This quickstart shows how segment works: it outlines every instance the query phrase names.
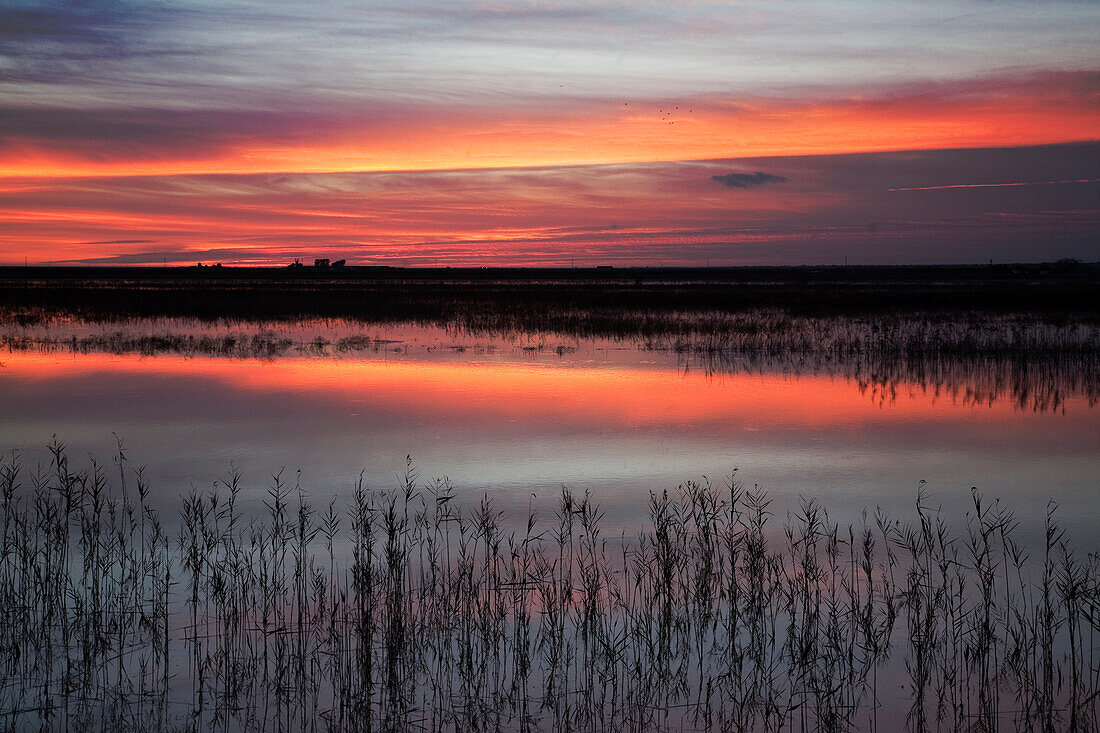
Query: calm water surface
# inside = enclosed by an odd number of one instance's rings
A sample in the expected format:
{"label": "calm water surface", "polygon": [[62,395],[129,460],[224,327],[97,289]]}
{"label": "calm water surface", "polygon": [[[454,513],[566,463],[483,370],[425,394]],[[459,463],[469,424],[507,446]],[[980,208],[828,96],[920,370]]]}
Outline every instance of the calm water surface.
{"label": "calm water surface", "polygon": [[[370,487],[390,488],[410,455],[422,478],[448,477],[461,497],[491,496],[507,513],[525,516],[529,506],[550,509],[562,487],[591,491],[605,512],[607,529],[633,532],[642,526],[649,494],[688,480],[726,481],[732,473],[746,486],[759,485],[771,493],[778,515],[797,507],[799,496],[819,499],[837,522],[857,521],[862,510],[877,506],[908,518],[922,481],[930,502],[954,513],[966,509],[972,486],[1003,501],[1019,516],[1025,535],[1037,533],[1048,501],[1057,501],[1070,534],[1092,549],[1092,529],[1100,518],[1100,411],[1088,397],[1068,389],[1054,409],[1035,409],[1003,392],[969,398],[966,384],[952,392],[908,379],[879,390],[843,373],[732,361],[716,369],[683,355],[621,343],[534,336],[463,337],[434,328],[396,327],[372,329],[370,348],[344,349],[310,344],[314,326],[291,329],[287,336],[303,346],[270,359],[73,352],[67,349],[12,351],[0,358],[0,447],[20,453],[29,467],[47,459],[51,435],[66,443],[73,460],[90,455],[110,469],[118,435],[131,463],[144,465],[160,506],[170,513],[190,489],[206,489],[238,467],[246,485],[245,507],[262,511],[261,501],[274,473],[300,485],[314,503],[346,500],[360,474]],[[335,342],[340,328],[329,325],[329,341]]]}

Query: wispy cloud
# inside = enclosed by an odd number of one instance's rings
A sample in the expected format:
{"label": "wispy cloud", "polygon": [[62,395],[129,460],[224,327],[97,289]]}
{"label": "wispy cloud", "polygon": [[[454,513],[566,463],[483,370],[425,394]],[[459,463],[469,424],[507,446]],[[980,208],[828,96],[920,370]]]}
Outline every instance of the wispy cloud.
{"label": "wispy cloud", "polygon": [[0,117],[0,176],[92,175],[403,170],[685,160],[736,156],[995,146],[1009,136],[1015,145],[1078,141],[1094,137],[1098,114],[1091,100],[1100,72],[1058,72],[925,84],[901,83],[865,88],[855,100],[840,87],[804,88],[798,97],[734,97],[727,95],[608,102],[568,97],[539,99],[532,96],[513,106],[442,104],[411,100],[373,103],[349,98],[329,105],[287,99],[280,109],[195,108],[65,109],[9,104]]}
{"label": "wispy cloud", "polygon": [[772,183],[782,183],[788,180],[784,177],[762,172],[748,173],[733,173],[712,176],[712,180],[717,182],[728,188],[744,189],[756,187]]}
{"label": "wispy cloud", "polygon": [[[66,261],[87,264],[157,264],[166,263],[286,264],[297,258],[327,257],[365,264],[537,265],[578,263],[637,264],[690,264],[706,258],[722,263],[835,262],[915,262],[1093,258],[1100,182],[1092,174],[1100,143],[1055,146],[636,164],[420,172],[154,176],[123,178],[28,179],[23,185],[0,189],[0,262]],[[1073,185],[996,186],[956,184],[967,179],[979,184],[1008,170],[1049,181],[1082,181]],[[756,180],[757,172],[787,181],[760,184],[741,196],[713,180],[732,172]]]}
{"label": "wispy cloud", "polygon": [[114,240],[104,240],[81,242],[82,245],[106,245],[129,244],[146,244],[155,243],[157,240],[145,239],[118,239]]}
{"label": "wispy cloud", "polygon": [[1015,182],[954,184],[930,186],[908,187],[891,188],[886,190],[893,192],[962,189],[987,188],[1002,188],[1057,185],[1095,183],[1100,182],[1100,178],[1084,178],[1078,179],[1047,181]]}
{"label": "wispy cloud", "polygon": [[[216,105],[229,89],[244,106],[291,96],[331,102],[350,97],[392,102],[399,100],[476,102],[494,97],[576,95],[592,98],[657,98],[729,90],[750,96],[805,84],[816,86],[839,83],[860,87],[890,79],[956,79],[986,75],[993,69],[1082,69],[1095,65],[1096,4],[1049,0],[1038,15],[1031,4],[1011,1],[938,0],[907,6],[861,0],[823,0],[794,9],[770,0],[743,0],[736,3],[608,0],[555,0],[551,2],[452,0],[293,2],[232,1],[214,4],[193,0],[165,4],[101,0],[91,3],[14,0],[5,4],[0,33],[0,55],[5,58],[3,91],[7,98],[34,96],[64,102],[66,96],[102,107],[126,103],[133,94],[175,107]],[[739,70],[732,89],[727,69]],[[1022,40],[1034,52],[1021,56]]]}
{"label": "wispy cloud", "polygon": [[[240,264],[275,264],[286,260],[286,255],[262,252],[241,248],[212,248],[189,250],[169,249],[77,258],[68,260],[54,260],[54,264],[71,265],[144,265],[212,263],[224,261]],[[304,256],[303,251],[296,256]]]}
{"label": "wispy cloud", "polygon": [[1100,3],[1051,0],[1042,7],[1015,0],[939,0],[902,4],[857,0],[823,0],[794,7],[771,0],[547,0],[334,0],[326,3],[182,0],[176,2],[8,0],[0,14],[0,258],[19,262],[28,250],[48,260],[186,256],[201,250],[244,259],[341,246],[363,258],[424,255],[432,246],[454,261],[481,253],[496,262],[558,257],[570,246],[607,255],[619,250],[668,262],[708,247],[744,253],[749,229],[765,231],[758,247],[800,225],[817,232],[886,231],[885,211],[902,217],[922,190],[948,190],[950,203],[935,215],[962,219],[978,211],[1034,216],[1024,192],[1058,210],[1078,210],[1094,184],[1022,187],[988,182],[1096,179],[1058,151],[1012,152],[1012,166],[976,152],[843,159],[847,168],[803,159],[753,158],[866,151],[986,148],[1093,140],[1100,125],[1096,96],[1100,67],[1095,42]]}

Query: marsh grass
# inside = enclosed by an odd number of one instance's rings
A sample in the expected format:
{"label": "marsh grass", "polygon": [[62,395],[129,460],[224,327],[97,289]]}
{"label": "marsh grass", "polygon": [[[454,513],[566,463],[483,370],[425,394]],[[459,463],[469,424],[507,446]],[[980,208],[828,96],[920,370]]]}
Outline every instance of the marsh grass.
{"label": "marsh grass", "polygon": [[270,359],[291,354],[299,354],[323,356],[351,352],[377,352],[389,345],[390,341],[362,334],[343,336],[331,341],[320,334],[307,341],[297,340],[260,324],[256,327],[212,333],[183,333],[166,330],[150,333],[120,328],[99,331],[88,334],[59,334],[47,332],[10,331],[0,334],[0,345],[11,351],[59,352],[77,354],[100,353],[152,356],[166,354],[193,357],[197,356]]}
{"label": "marsh grass", "polygon": [[[261,359],[287,357],[342,358],[396,351],[426,358],[451,339],[445,350],[459,355],[484,338],[493,353],[515,352],[522,358],[571,357],[577,347],[560,339],[604,339],[598,343],[621,343],[642,350],[675,354],[683,370],[699,370],[710,376],[764,371],[837,376],[854,381],[869,398],[882,403],[895,399],[899,391],[914,386],[932,394],[968,404],[987,405],[1006,398],[1021,410],[1047,411],[1064,409],[1067,398],[1084,398],[1091,407],[1100,401],[1100,327],[1085,323],[1056,323],[1023,314],[956,313],[950,317],[911,313],[862,317],[801,317],[776,309],[757,309],[738,313],[616,313],[613,326],[588,323],[582,313],[567,331],[515,331],[504,321],[474,314],[458,321],[414,325],[411,337],[400,328],[390,334],[383,325],[334,318],[287,324],[225,320],[213,325],[186,319],[98,323],[55,314],[36,324],[22,325],[13,313],[0,313],[0,347],[12,352],[30,351],[81,354],[96,353]],[[360,329],[368,325],[383,329],[368,333]]]}
{"label": "marsh grass", "polygon": [[1051,505],[1041,548],[1017,545],[1017,523],[1008,509],[975,493],[968,514],[953,524],[918,494],[914,517],[904,521],[877,512],[853,526],[838,526],[819,503],[807,498],[781,514],[766,494],[730,479],[723,487],[693,481],[649,497],[648,523],[635,535],[606,536],[595,498],[564,490],[552,516],[506,517],[488,497],[473,505],[460,502],[447,480],[421,481],[410,459],[395,489],[375,490],[358,481],[347,506],[313,507],[295,478],[272,476],[261,516],[244,516],[239,508],[243,480],[234,472],[213,489],[184,496],[172,537],[148,503],[151,490],[120,447],[112,467],[71,468],[64,446],[54,443],[51,464],[28,474],[15,454],[0,461],[0,660],[3,664],[0,719],[6,729],[237,730],[858,730],[904,726],[914,730],[1095,730],[1100,678],[1094,638],[1100,621],[1098,557],[1068,545]]}
{"label": "marsh grass", "polygon": [[[351,330],[347,347],[360,348],[372,345],[361,332],[363,327],[386,328],[410,324],[440,328],[460,336],[499,335],[509,339],[523,334],[548,335],[573,339],[612,339],[638,343],[648,348],[681,352],[752,354],[835,354],[876,353],[910,357],[932,353],[948,355],[1011,355],[1053,353],[1096,353],[1100,348],[1100,322],[1090,299],[1082,298],[1089,310],[1034,311],[1023,297],[1014,308],[955,307],[933,300],[920,307],[871,308],[835,311],[824,307],[806,311],[765,302],[721,309],[705,301],[678,304],[676,298],[657,298],[640,304],[623,294],[595,287],[581,292],[597,298],[595,303],[577,293],[562,295],[561,302],[546,306],[530,300],[527,290],[492,290],[492,302],[466,301],[456,293],[452,302],[429,288],[418,291],[428,302],[441,297],[453,307],[405,308],[378,314],[366,307],[329,314],[291,311],[268,316],[248,314],[228,305],[249,302],[244,293],[232,298],[225,308],[205,316],[173,311],[132,311],[124,307],[81,308],[74,305],[29,306],[0,302],[0,336],[5,347],[48,346],[87,351],[162,353],[237,353],[246,338],[257,337],[277,353],[303,345],[277,335],[302,323],[338,325]],[[378,294],[364,293],[363,305],[386,304]],[[179,333],[185,324],[198,324],[205,334]],[[168,324],[152,332],[139,324]],[[324,303],[324,297],[311,292],[311,302]]]}

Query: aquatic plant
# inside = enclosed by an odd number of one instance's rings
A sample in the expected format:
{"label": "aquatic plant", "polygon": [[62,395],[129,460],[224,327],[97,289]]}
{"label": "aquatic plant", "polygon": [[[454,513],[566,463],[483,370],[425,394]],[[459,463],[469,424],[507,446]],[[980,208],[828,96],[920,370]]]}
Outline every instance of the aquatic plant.
{"label": "aquatic plant", "polygon": [[[1084,397],[1091,406],[1100,401],[1100,329],[1083,324],[1053,324],[1023,315],[958,314],[933,320],[912,313],[866,317],[796,317],[779,310],[753,310],[734,314],[650,314],[648,327],[636,332],[627,328],[615,335],[640,349],[675,353],[682,371],[699,370],[711,375],[773,371],[789,374],[828,374],[852,380],[874,401],[890,401],[898,388],[910,385],[969,404],[988,404],[1008,398],[1020,409],[1043,411],[1062,409],[1069,397]],[[405,329],[387,333],[381,326],[350,320],[306,321],[295,324],[225,320],[212,324],[177,319],[141,320],[104,324],[69,318],[52,325],[20,326],[4,323],[0,314],[0,347],[13,352],[101,353],[261,359],[288,357],[339,358],[379,354],[394,350],[429,359],[431,350],[442,345],[459,354],[484,338],[527,359],[550,350],[561,359],[577,350],[573,344],[558,343],[549,350],[546,341],[595,337],[590,333],[510,333],[469,331],[450,323],[450,331],[429,331],[430,337],[416,339],[420,353],[399,339]]]}
{"label": "aquatic plant", "polygon": [[347,506],[312,507],[298,482],[277,473],[268,484],[264,516],[241,515],[242,478],[234,472],[211,490],[182,497],[179,516],[166,524],[150,506],[151,488],[120,447],[113,467],[72,468],[63,444],[52,445],[50,465],[28,474],[16,454],[0,460],[0,725],[7,729],[234,730],[590,730],[630,729],[765,730],[932,729],[1095,730],[1100,670],[1094,649],[1100,614],[1100,567],[1096,553],[1069,545],[1050,507],[1043,546],[1032,553],[1016,542],[1016,522],[1007,508],[976,493],[962,526],[953,525],[920,494],[907,522],[874,511],[855,526],[837,526],[818,502],[807,498],[782,514],[762,490],[694,481],[650,496],[648,524],[635,535],[606,536],[595,497],[563,490],[553,518],[506,517],[488,497],[473,505],[461,503],[446,480],[422,482],[410,460],[396,487],[378,491],[358,482]]}

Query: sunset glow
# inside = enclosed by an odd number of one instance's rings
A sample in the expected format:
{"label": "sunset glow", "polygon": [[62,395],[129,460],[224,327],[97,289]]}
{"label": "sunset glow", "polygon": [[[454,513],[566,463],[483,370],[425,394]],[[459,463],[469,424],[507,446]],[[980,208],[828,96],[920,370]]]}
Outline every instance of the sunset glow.
{"label": "sunset glow", "polygon": [[[943,0],[904,10],[851,0],[819,2],[795,12],[769,3],[648,3],[432,4],[270,8],[242,0],[216,10],[199,4],[154,9],[113,2],[90,8],[62,3],[10,3],[0,28],[0,223],[0,264],[190,264],[202,260],[236,264],[285,264],[296,257],[334,256],[356,264],[433,265],[702,264],[831,263],[849,257],[865,263],[1090,257],[1096,224],[1100,60],[1093,39],[1100,15],[1093,4],[1048,2],[1040,18],[1022,3]],[[921,150],[927,157],[895,158],[886,187],[847,179],[837,188],[826,178],[855,164],[847,154]],[[1065,201],[1046,201],[1044,221],[999,185],[1038,180],[1075,181]],[[713,176],[760,170],[777,182],[743,191],[721,186]],[[978,206],[965,194],[933,201],[900,192],[947,191],[975,183],[990,187]],[[964,154],[967,149],[1018,150],[992,162]],[[1078,144],[1072,153],[1037,154],[1026,146]],[[1002,227],[1005,216],[1029,218],[1023,229]],[[943,220],[944,202],[969,218]]]}
{"label": "sunset glow", "polygon": [[627,163],[880,151],[1051,144],[1093,139],[1100,117],[1091,89],[1097,79],[1079,74],[1024,80],[990,79],[987,85],[946,85],[929,89],[883,89],[880,97],[829,99],[724,99],[707,97],[570,106],[568,99],[552,111],[488,109],[455,117],[448,108],[425,109],[417,119],[361,128],[349,121],[320,140],[301,141],[310,134],[306,126],[284,139],[211,139],[205,147],[134,152],[128,145],[75,150],[45,141],[30,141],[0,156],[0,177],[17,178],[219,174],[411,171]]}

